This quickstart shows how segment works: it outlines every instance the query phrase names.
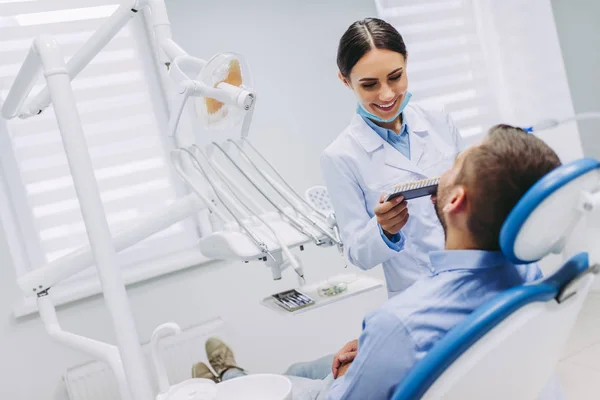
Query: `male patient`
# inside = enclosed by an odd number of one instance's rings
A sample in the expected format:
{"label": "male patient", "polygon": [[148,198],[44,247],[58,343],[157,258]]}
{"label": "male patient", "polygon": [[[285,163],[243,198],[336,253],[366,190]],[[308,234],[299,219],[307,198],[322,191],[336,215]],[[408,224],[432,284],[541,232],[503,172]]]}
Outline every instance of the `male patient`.
{"label": "male patient", "polygon": [[[345,346],[333,362],[333,373],[320,380],[293,377],[294,399],[363,400],[389,400],[394,388],[420,359],[450,330],[481,305],[507,289],[540,278],[541,274],[536,265],[513,265],[503,257],[499,247],[499,234],[504,221],[513,207],[533,184],[560,164],[559,158],[544,142],[520,129],[505,125],[494,126],[480,145],[470,147],[458,156],[452,168],[441,177],[437,195],[432,200],[445,233],[445,250],[429,253],[434,271],[431,276],[419,280],[402,293],[388,300],[379,308],[365,317],[361,336],[358,341]],[[207,356],[222,379],[228,379],[245,374],[235,363],[231,350],[216,338],[207,343]],[[207,367],[197,363],[195,376],[200,376]]]}

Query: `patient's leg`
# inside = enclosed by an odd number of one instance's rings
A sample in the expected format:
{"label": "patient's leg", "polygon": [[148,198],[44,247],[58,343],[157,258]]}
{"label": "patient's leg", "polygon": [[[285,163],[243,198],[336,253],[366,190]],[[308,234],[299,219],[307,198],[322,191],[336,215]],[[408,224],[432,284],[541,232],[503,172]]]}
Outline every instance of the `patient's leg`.
{"label": "patient's leg", "polygon": [[222,372],[221,376],[221,380],[224,381],[244,376],[248,375],[248,373],[240,368],[232,367],[233,368],[229,368]]}
{"label": "patient's leg", "polygon": [[331,354],[310,362],[303,362],[292,364],[284,373],[284,375],[302,377],[312,379],[325,379],[332,371],[332,366],[334,355]]}
{"label": "patient's leg", "polygon": [[230,347],[218,338],[212,337],[207,340],[205,344],[205,348],[208,360],[211,366],[216,373],[219,379],[224,380],[224,375],[227,374],[229,379],[247,374],[242,369],[237,366],[233,352]]}
{"label": "patient's leg", "polygon": [[[297,364],[294,368],[290,367],[287,372],[316,376],[320,377],[316,379],[310,379],[305,377],[293,376],[287,376],[292,384],[293,400],[323,400],[328,388],[332,384],[333,380],[330,370],[333,356],[327,356],[310,363]],[[248,373],[237,365],[232,350],[223,342],[216,338],[210,338],[206,344],[206,351],[208,359],[212,367],[219,376],[221,381],[225,381],[241,377],[248,375]]]}

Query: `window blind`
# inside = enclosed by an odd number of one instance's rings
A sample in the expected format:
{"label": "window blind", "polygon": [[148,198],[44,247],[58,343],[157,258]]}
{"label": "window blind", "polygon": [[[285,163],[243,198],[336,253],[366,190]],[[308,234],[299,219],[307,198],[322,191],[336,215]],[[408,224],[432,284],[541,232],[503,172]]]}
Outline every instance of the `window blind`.
{"label": "window blind", "polygon": [[[110,228],[113,235],[131,225],[133,220],[171,203],[176,197],[175,183],[169,172],[162,134],[153,111],[149,93],[150,87],[145,75],[132,29],[125,27],[72,82],[84,131]],[[14,119],[6,122],[13,148],[0,151],[12,151],[20,174],[19,187],[9,187],[9,192],[24,190],[27,205],[18,207],[19,212],[28,212],[38,237],[23,238],[28,241],[36,241],[45,262],[52,262],[88,242],[85,228],[54,113],[51,106],[41,114],[26,120]],[[0,100],[5,97],[35,37],[40,34],[52,35],[60,45],[67,61],[119,5],[115,0],[48,0],[30,1],[0,0]],[[178,223],[118,255],[122,266],[176,253],[194,246],[197,239],[197,231],[182,223]],[[41,76],[32,93],[37,94],[43,87],[44,82]]]}
{"label": "window blind", "polygon": [[409,80],[409,90],[413,93],[415,101],[432,101],[444,106],[455,122],[463,137],[475,136],[483,133],[498,118],[497,106],[489,84],[484,55],[477,27],[475,14],[470,0],[375,0],[379,17],[393,25],[402,35],[407,46],[408,54],[407,72]]}

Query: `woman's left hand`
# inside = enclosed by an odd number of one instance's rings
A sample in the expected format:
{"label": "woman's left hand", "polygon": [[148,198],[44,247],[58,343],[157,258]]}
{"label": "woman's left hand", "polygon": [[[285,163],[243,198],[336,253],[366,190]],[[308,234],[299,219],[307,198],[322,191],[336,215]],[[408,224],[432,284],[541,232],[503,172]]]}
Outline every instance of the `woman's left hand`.
{"label": "woman's left hand", "polygon": [[378,223],[388,238],[398,233],[407,223],[409,216],[407,205],[407,201],[402,197],[396,197],[396,198],[386,202],[384,201],[385,197],[382,193],[379,204],[375,207],[374,212]]}

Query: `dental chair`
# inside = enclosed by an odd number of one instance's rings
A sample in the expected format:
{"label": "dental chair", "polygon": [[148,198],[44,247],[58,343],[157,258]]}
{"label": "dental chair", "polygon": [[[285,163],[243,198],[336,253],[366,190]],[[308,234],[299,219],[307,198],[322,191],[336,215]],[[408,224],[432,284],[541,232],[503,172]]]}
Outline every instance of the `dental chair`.
{"label": "dental chair", "polygon": [[595,193],[600,187],[600,162],[592,159],[581,159],[557,168],[534,185],[510,213],[502,228],[500,239],[501,248],[507,259],[519,264],[536,262],[550,253],[562,253],[566,262],[551,275],[539,281],[510,289],[482,306],[440,340],[397,386],[391,398],[395,400],[438,399],[532,400],[539,398],[542,393],[554,379],[553,374],[561,353],[596,275],[600,271],[599,260],[600,217],[597,208],[600,203],[600,195]]}

